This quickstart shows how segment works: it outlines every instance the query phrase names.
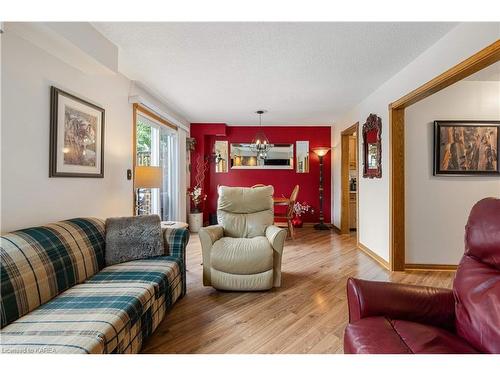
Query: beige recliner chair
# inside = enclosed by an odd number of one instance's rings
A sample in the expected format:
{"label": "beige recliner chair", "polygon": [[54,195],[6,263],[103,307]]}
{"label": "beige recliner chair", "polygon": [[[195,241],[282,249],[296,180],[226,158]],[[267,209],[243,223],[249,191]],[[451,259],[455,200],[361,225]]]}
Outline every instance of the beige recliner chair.
{"label": "beige recliner chair", "polygon": [[203,259],[203,284],[217,289],[241,291],[267,290],[281,285],[281,259],[287,231],[273,225],[274,218],[273,205],[273,186],[251,188],[219,186],[218,191],[218,206],[217,215],[219,224],[202,228],[199,232],[202,247]]}

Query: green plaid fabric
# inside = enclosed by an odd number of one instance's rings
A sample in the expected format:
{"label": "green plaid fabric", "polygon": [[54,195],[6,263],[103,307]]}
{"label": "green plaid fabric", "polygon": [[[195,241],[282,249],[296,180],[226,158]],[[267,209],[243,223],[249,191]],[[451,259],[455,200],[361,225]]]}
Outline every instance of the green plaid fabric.
{"label": "green plaid fabric", "polygon": [[2,353],[136,353],[140,350],[143,340],[155,330],[170,307],[185,294],[185,249],[190,236],[186,229],[171,229],[164,232],[166,252],[165,256],[119,264],[102,269],[104,262],[104,222],[98,219],[74,219],[39,227],[26,229],[1,236],[1,287],[2,329],[0,333],[0,345]]}
{"label": "green plaid fabric", "polygon": [[187,244],[188,244],[190,236],[190,232],[186,229],[172,229],[168,228],[163,231],[165,245],[167,249],[166,253],[176,258],[181,262],[180,267],[181,265],[182,279],[182,296],[184,296],[186,292],[186,253],[185,253]]}
{"label": "green plaid fabric", "polygon": [[2,327],[12,322],[52,299],[69,288],[84,281],[98,272],[104,266],[104,222],[98,219],[89,218],[87,219],[74,219],[38,227],[29,228],[6,234],[0,238],[1,276],[1,323]]}
{"label": "green plaid fabric", "polygon": [[132,261],[107,267],[84,283],[74,286],[52,300],[5,327],[1,332],[1,348],[3,353],[30,353],[34,352],[53,353],[138,353],[144,340],[155,330],[168,310],[182,294],[182,281],[178,257],[164,256],[144,260]]}

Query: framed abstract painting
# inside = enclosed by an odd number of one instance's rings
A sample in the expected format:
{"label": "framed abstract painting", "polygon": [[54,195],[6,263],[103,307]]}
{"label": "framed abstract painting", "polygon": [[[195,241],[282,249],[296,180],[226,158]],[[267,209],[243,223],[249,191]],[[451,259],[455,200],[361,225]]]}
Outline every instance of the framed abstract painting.
{"label": "framed abstract painting", "polygon": [[105,110],[91,103],[52,86],[51,91],[50,126],[50,150],[49,177],[81,177],[104,178],[104,136]]}
{"label": "framed abstract painting", "polygon": [[499,151],[500,143],[499,133],[500,125],[500,121],[434,121],[434,175],[500,175]]}

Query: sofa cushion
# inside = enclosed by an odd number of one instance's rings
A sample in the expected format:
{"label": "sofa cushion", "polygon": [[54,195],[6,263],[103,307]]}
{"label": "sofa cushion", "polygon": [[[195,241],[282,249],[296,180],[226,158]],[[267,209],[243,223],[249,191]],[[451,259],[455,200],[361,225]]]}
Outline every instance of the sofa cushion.
{"label": "sofa cushion", "polygon": [[470,213],[466,227],[465,236],[465,254],[459,265],[453,286],[456,303],[455,308],[457,334],[464,338],[480,351],[486,353],[500,353],[500,199],[486,198],[475,204]]}
{"label": "sofa cushion", "polygon": [[438,327],[402,320],[393,320],[391,322],[396,332],[410,349],[413,353],[424,354],[451,354],[456,353],[465,354],[478,353],[469,343],[458,336],[444,329]]}
{"label": "sofa cushion", "polygon": [[104,224],[102,220],[91,218],[80,218],[55,223],[43,226],[29,228],[5,234],[1,238],[0,256],[1,260],[1,326],[3,327],[47,302],[69,288],[84,281],[98,272],[104,265]]}
{"label": "sofa cushion", "polygon": [[47,303],[1,330],[1,352],[19,353],[34,352],[65,353],[135,353],[139,351],[143,341],[160,323],[167,309],[178,299],[182,292],[182,281],[179,258],[165,256],[152,259],[133,261],[108,267],[84,283],[73,287]]}
{"label": "sofa cushion", "polygon": [[146,215],[142,216],[108,218],[106,221],[106,244],[105,261],[107,266],[139,259],[146,259],[164,254],[163,239],[160,218],[158,215]]}
{"label": "sofa cushion", "polygon": [[262,236],[251,238],[238,238],[224,237],[214,243],[211,251],[211,255],[210,263],[213,268],[220,271],[233,274],[246,275],[259,273],[273,269],[273,250],[267,238]]}
{"label": "sofa cushion", "polygon": [[354,354],[444,354],[453,353],[462,354],[477,353],[477,351],[461,338],[443,329],[433,326],[401,320],[393,320],[378,316],[380,317],[373,317],[365,318],[349,324],[346,329],[344,339],[344,352]]}
{"label": "sofa cushion", "polygon": [[476,348],[482,352],[487,353],[500,353],[500,271],[497,269],[470,256],[465,255],[460,262],[454,282],[456,325],[457,334],[465,339]]}
{"label": "sofa cushion", "polygon": [[500,253],[499,249],[500,243],[500,199],[492,198],[485,198],[475,204],[471,210],[465,230],[465,255],[475,258],[495,268],[500,272]]}
{"label": "sofa cushion", "polygon": [[383,317],[368,317],[347,325],[344,336],[344,353],[349,354],[412,354],[411,350],[404,343],[394,330],[389,321]]}

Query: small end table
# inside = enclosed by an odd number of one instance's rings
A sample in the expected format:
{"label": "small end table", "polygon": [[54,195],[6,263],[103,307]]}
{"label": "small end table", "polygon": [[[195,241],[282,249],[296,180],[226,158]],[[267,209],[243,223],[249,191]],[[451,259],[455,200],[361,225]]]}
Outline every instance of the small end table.
{"label": "small end table", "polygon": [[161,221],[161,228],[164,229],[181,229],[188,228],[188,224],[184,222],[172,221]]}

